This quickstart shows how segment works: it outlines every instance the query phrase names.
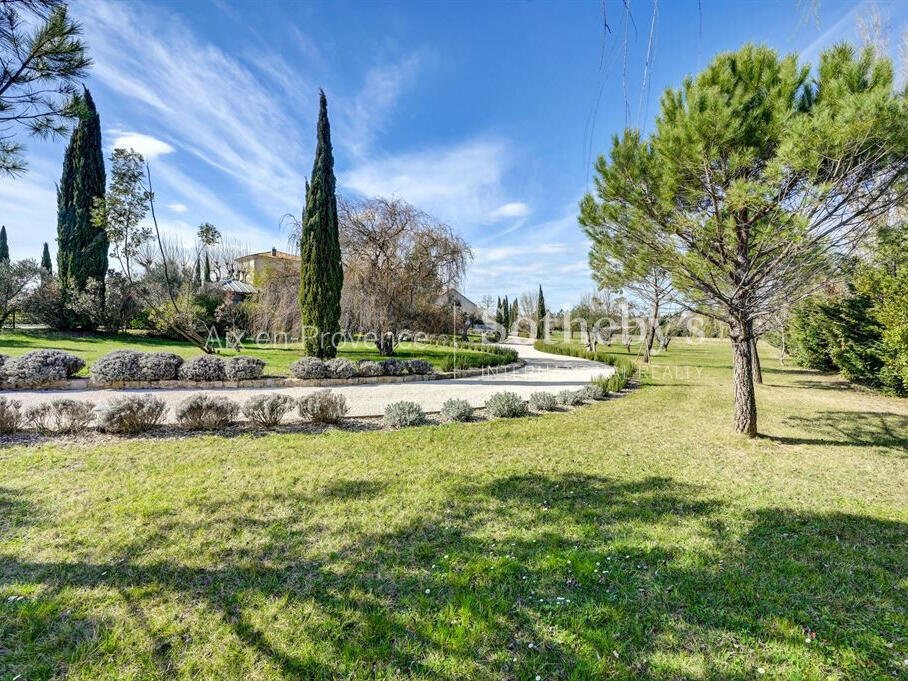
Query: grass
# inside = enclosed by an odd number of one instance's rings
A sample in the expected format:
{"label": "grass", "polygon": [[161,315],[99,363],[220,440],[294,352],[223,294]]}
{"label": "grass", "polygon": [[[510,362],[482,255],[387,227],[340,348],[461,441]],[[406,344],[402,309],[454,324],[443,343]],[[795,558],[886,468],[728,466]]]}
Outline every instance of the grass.
{"label": "grass", "polygon": [[758,386],[761,437],[748,441],[731,433],[730,351],[726,341],[690,346],[678,340],[641,373],[643,386],[631,394],[567,413],[383,432],[193,438],[169,441],[136,439],[107,444],[18,446],[0,450],[0,678],[45,679],[374,679],[859,679],[906,678],[908,650],[908,402],[849,389],[834,377],[778,365],[764,350],[765,385]]}
{"label": "grass", "polygon": [[[114,335],[65,333],[45,331],[4,331],[0,336],[0,353],[15,355],[38,349],[61,349],[81,357],[88,364],[78,375],[88,376],[91,362],[105,354],[118,349],[131,349],[139,351],[166,351],[173,352],[187,359],[202,354],[200,350],[186,342],[131,333]],[[265,375],[285,376],[289,374],[289,366],[303,355],[300,344],[294,343],[258,346],[252,341],[244,341],[242,354],[260,358],[266,362]],[[439,345],[405,342],[397,347],[395,357],[401,359],[422,359],[430,361],[438,370],[447,370],[454,349]],[[362,342],[345,342],[340,345],[338,356],[355,361],[363,359],[382,360],[374,344]],[[458,366],[488,366],[500,363],[500,358],[493,354],[475,350],[457,350]],[[221,356],[228,357],[238,354],[234,350],[222,349]]]}

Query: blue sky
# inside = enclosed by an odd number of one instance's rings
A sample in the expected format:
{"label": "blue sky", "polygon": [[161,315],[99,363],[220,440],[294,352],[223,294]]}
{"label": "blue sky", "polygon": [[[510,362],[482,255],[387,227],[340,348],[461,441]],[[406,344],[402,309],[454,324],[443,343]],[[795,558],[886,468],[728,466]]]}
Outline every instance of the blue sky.
{"label": "blue sky", "polygon": [[[300,214],[304,179],[311,173],[319,86],[327,92],[340,191],[351,194],[400,196],[448,223],[471,244],[475,256],[463,288],[468,297],[515,295],[541,284],[552,308],[571,303],[593,287],[587,266],[587,244],[576,223],[577,202],[591,184],[591,163],[625,125],[651,127],[662,91],[703,66],[713,54],[752,40],[814,60],[821,48],[841,39],[857,40],[856,18],[868,12],[867,4],[830,2],[701,2],[659,2],[647,88],[643,82],[653,3],[631,1],[632,22],[627,23],[620,0],[605,0],[610,33],[604,33],[601,2],[450,2],[279,3],[202,0],[189,2],[73,2],[72,10],[82,23],[95,65],[87,82],[98,105],[106,148],[133,146],[150,158],[161,225],[190,244],[197,224],[208,220],[253,251],[287,247],[279,219],[286,213]],[[30,172],[21,179],[0,178],[0,219],[8,228],[12,257],[39,257],[43,240],[55,247],[55,193],[65,143],[28,141]],[[881,12],[898,31],[906,19],[906,5],[880,3]],[[623,82],[625,31],[627,35],[626,77]]]}

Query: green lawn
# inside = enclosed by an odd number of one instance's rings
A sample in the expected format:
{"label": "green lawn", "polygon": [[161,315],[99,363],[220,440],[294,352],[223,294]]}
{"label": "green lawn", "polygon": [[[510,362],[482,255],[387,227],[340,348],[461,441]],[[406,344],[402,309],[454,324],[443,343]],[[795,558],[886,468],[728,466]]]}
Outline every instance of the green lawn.
{"label": "green lawn", "polygon": [[[58,349],[67,351],[84,359],[88,365],[78,375],[88,376],[90,363],[102,355],[118,349],[131,349],[141,351],[170,351],[187,358],[202,354],[200,350],[185,342],[130,333],[115,335],[61,333],[44,331],[14,331],[4,330],[0,336],[0,353],[15,355],[38,349]],[[258,346],[252,341],[244,340],[242,354],[261,358],[266,362],[265,375],[285,376],[289,374],[289,366],[303,355],[300,343]],[[452,348],[428,344],[414,343],[401,343],[397,348],[395,357],[401,359],[426,359],[439,369],[444,359],[453,352]],[[339,356],[354,360],[367,359],[382,360],[374,344],[362,342],[346,342],[339,345]],[[460,349],[457,354],[462,358],[466,355],[489,359],[497,359],[487,353]],[[220,354],[226,358],[237,354],[234,350],[223,349]]]}
{"label": "green lawn", "polygon": [[764,347],[765,385],[758,387],[761,437],[748,441],[731,433],[730,351],[725,341],[692,346],[677,340],[645,375],[645,386],[630,395],[573,411],[517,420],[375,432],[131,440],[114,444],[18,446],[0,450],[0,678],[149,679],[419,678],[424,679],[876,679],[908,677],[908,432],[908,402],[849,389],[836,378],[777,365]]}

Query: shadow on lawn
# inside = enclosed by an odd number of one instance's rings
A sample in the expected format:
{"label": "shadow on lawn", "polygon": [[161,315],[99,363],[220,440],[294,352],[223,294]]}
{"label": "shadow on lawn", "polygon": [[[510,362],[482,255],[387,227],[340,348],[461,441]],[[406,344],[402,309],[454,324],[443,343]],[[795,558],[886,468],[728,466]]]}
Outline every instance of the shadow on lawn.
{"label": "shadow on lawn", "polygon": [[[627,483],[597,476],[525,474],[458,486],[419,517],[370,531],[351,519],[330,530],[307,518],[316,504],[336,504],[338,512],[373,503],[394,489],[369,480],[340,480],[309,495],[245,494],[237,510],[225,502],[190,509],[201,522],[189,526],[159,517],[159,543],[139,539],[116,560],[104,562],[28,562],[0,555],[0,589],[15,584],[44,585],[45,609],[79,597],[78,589],[118,591],[138,628],[152,641],[153,651],[131,649],[129,635],[107,641],[112,666],[128,660],[145,675],[166,676],[201,655],[238,642],[249,656],[236,659],[254,666],[256,674],[302,678],[401,676],[434,679],[489,678],[597,678],[608,674],[639,678],[752,679],[757,665],[790,650],[802,656],[800,669],[872,676],[888,673],[893,653],[884,643],[905,640],[907,602],[899,586],[908,557],[908,524],[843,514],[795,514],[785,509],[762,509],[745,516],[742,529],[730,530],[719,515],[723,506],[699,489],[660,477]],[[96,646],[65,640],[56,621],[22,612],[0,628],[9,655],[0,672],[35,677],[25,646],[54,640],[56,669],[78,671]],[[206,538],[216,532],[225,542],[237,542],[209,567],[142,557],[179,548],[168,543],[193,531]],[[141,617],[143,605],[159,606],[164,593],[179,607],[210,610],[220,621],[183,636]],[[334,551],[319,553],[316,540],[328,532],[342,541]],[[222,623],[232,634],[227,639],[205,640]],[[696,659],[696,674],[672,665],[682,659]],[[241,677],[251,669],[231,668],[221,672]],[[803,643],[815,630],[819,641],[810,648]],[[686,527],[691,543],[671,534]],[[103,638],[108,622],[94,632]]]}
{"label": "shadow on lawn", "polygon": [[888,448],[898,450],[904,457],[908,451],[908,416],[889,412],[849,411],[824,411],[810,417],[790,417],[785,420],[784,424],[817,434],[816,438],[807,437],[765,436],[770,440],[784,444],[835,446],[852,446]]}

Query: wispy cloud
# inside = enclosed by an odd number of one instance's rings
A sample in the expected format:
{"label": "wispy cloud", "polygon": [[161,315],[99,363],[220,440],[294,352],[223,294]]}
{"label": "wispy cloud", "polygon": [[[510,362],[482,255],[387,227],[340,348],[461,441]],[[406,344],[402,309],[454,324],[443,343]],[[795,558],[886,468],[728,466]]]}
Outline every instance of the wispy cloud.
{"label": "wispy cloud", "polygon": [[172,212],[179,213],[184,213],[188,211],[188,207],[182,203],[172,203],[167,206]]}
{"label": "wispy cloud", "polygon": [[502,205],[490,213],[489,218],[493,220],[499,220],[507,218],[520,218],[528,216],[530,212],[530,208],[528,204],[520,202],[511,202]]}
{"label": "wispy cloud", "polygon": [[112,131],[116,136],[113,142],[113,147],[118,148],[131,149],[141,154],[147,160],[151,160],[174,151],[174,147],[164,141],[149,135],[133,132],[124,132]]}

